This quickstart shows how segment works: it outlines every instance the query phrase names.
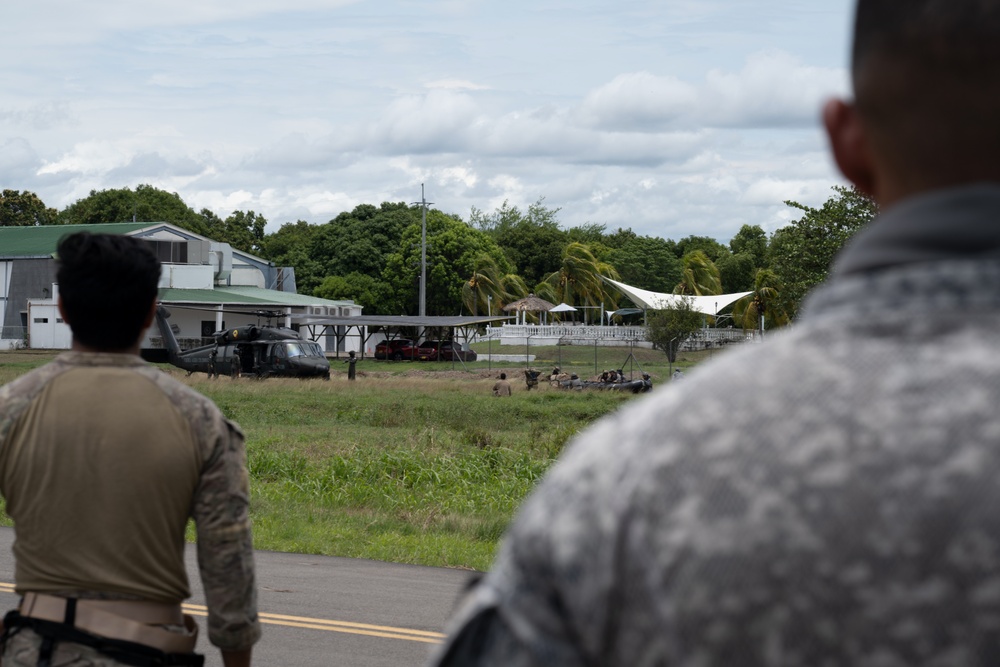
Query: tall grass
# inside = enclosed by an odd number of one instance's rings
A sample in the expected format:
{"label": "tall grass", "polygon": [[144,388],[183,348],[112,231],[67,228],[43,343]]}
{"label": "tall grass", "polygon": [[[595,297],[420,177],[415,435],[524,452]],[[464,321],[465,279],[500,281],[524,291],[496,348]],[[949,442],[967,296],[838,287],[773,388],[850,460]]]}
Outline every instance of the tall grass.
{"label": "tall grass", "polygon": [[521,383],[510,398],[492,397],[493,374],[424,373],[423,366],[410,365],[421,377],[386,374],[370,370],[351,383],[336,375],[331,382],[278,379],[263,381],[208,380],[198,375],[184,380],[216,401],[217,405],[246,431],[257,548],[481,569],[489,566],[499,539],[517,508],[575,433],[616,408],[632,396],[605,392],[566,392],[549,388],[528,392]]}
{"label": "tall grass", "polygon": [[[165,371],[210,397],[246,434],[256,548],[260,549],[357,557],[399,562],[478,569],[488,568],[500,538],[518,507],[576,432],[632,399],[633,395],[610,392],[568,392],[543,386],[528,392],[517,367],[507,371],[515,388],[511,398],[493,398],[490,390],[500,369],[478,362],[465,373],[449,372],[451,364],[389,363],[364,360],[358,363],[359,380],[350,383],[335,365],[332,381],[280,379],[209,379],[164,366]],[[0,353],[0,382],[5,382],[51,359],[52,353]],[[666,376],[662,355],[648,358],[644,366],[656,376]],[[609,369],[629,351],[602,349]],[[577,349],[581,368],[592,362]]]}

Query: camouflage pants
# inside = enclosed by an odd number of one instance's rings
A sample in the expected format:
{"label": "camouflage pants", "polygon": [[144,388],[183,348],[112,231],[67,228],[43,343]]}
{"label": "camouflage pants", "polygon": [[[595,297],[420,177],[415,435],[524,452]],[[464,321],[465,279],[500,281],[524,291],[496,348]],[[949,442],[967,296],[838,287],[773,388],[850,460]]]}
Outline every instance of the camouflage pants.
{"label": "camouflage pants", "polygon": [[[104,655],[89,647],[77,644],[60,642],[56,644],[51,661],[52,667],[118,667],[123,664]],[[38,662],[38,652],[42,639],[30,629],[25,628],[20,630],[7,640],[2,657],[2,667],[36,667]]]}

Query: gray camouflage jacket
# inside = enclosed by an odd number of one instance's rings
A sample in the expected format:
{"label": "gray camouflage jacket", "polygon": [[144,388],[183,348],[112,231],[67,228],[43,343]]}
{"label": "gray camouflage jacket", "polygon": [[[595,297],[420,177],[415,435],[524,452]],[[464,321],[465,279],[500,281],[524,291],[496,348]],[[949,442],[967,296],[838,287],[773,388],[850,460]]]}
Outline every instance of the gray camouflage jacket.
{"label": "gray camouflage jacket", "polygon": [[981,186],[931,195],[896,205],[846,250],[830,282],[812,294],[800,323],[762,343],[725,354],[598,424],[576,441],[522,508],[490,573],[465,596],[434,665],[769,666],[984,666],[1000,663],[1000,187]]}

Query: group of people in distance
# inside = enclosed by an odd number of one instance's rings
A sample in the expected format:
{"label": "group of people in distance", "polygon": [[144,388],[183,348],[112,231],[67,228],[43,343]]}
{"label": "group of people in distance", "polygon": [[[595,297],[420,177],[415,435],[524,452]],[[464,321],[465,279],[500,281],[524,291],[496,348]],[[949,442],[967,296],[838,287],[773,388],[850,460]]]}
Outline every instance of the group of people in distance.
{"label": "group of people in distance", "polygon": [[[1000,664],[1000,163],[1000,6],[996,0],[857,0],[851,68],[854,98],[826,102],[821,114],[834,160],[845,177],[878,204],[881,214],[838,256],[826,284],[811,293],[790,330],[707,362],[679,384],[628,404],[575,439],[517,513],[490,571],[469,587],[430,663],[433,667],[476,666],[532,667],[658,665],[793,667],[808,665],[990,667]],[[3,620],[3,666],[201,665],[193,651],[198,628],[179,606],[190,594],[182,556],[187,518],[195,518],[200,571],[208,607],[207,634],[227,667],[248,665],[259,633],[243,433],[207,399],[138,358],[138,345],[155,312],[160,264],[146,243],[129,237],[77,233],[58,245],[59,309],[73,332],[72,350],[0,389],[0,490],[15,524],[16,589],[23,599]]]}

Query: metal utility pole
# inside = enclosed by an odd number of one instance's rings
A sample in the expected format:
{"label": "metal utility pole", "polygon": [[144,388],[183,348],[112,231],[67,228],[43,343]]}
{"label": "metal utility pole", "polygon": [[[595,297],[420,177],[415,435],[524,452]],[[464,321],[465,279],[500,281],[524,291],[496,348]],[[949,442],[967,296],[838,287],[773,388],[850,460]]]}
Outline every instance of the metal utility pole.
{"label": "metal utility pole", "polygon": [[421,184],[421,193],[422,197],[420,202],[414,202],[421,206],[422,212],[421,249],[421,270],[419,290],[419,315],[422,317],[426,316],[426,215],[428,206],[434,202],[427,202],[424,193],[424,184]]}

